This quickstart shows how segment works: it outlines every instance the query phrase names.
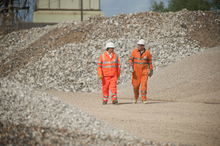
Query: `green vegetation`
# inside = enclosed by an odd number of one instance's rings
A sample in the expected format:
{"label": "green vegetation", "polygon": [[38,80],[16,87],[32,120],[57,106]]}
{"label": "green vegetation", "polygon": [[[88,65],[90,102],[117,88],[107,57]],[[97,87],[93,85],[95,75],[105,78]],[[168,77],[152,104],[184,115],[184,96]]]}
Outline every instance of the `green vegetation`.
{"label": "green vegetation", "polygon": [[171,12],[181,11],[182,9],[186,9],[191,11],[202,10],[202,11],[207,10],[213,10],[220,9],[220,0],[170,0],[168,1],[168,5],[169,6],[165,7],[163,2],[157,2],[153,0],[151,2],[150,10],[152,11],[159,12],[164,12],[173,11]]}

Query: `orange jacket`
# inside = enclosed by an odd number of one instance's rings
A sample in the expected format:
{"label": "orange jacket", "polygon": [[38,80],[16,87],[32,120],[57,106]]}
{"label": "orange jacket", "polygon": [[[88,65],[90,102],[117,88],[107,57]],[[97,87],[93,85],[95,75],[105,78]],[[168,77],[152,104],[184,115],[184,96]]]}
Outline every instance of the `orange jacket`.
{"label": "orange jacket", "polygon": [[113,52],[110,59],[110,57],[106,51],[104,53],[100,55],[99,60],[97,66],[97,71],[98,75],[109,76],[115,76],[115,75],[119,76],[120,74],[120,66],[119,59],[118,55],[117,55],[114,53]]}
{"label": "orange jacket", "polygon": [[[141,57],[139,50],[138,52],[138,48],[137,48],[133,50],[130,57],[129,58],[129,62],[133,62],[133,67],[134,71],[147,72],[148,72],[150,68],[151,69],[153,69],[151,55],[149,51],[145,49],[145,51],[142,55]],[[149,69],[147,68],[149,67]]]}

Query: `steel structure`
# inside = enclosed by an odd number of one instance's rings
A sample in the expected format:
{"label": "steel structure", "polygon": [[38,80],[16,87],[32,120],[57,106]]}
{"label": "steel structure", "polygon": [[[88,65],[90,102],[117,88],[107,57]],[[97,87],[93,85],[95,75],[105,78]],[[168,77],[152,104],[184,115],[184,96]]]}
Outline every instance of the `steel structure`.
{"label": "steel structure", "polygon": [[[3,33],[8,33],[15,30],[15,26],[20,22],[29,21],[28,19],[27,21],[27,17],[29,17],[30,7],[31,4],[32,6],[35,1],[36,0],[0,0],[0,34]],[[34,8],[35,7],[31,8],[34,9]]]}

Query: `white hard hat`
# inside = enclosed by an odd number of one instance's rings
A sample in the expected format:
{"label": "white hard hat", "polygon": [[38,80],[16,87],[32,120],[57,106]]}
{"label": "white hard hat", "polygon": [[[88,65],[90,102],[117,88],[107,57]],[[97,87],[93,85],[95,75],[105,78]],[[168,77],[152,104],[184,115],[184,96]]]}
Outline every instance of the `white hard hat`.
{"label": "white hard hat", "polygon": [[112,42],[108,42],[106,45],[106,49],[109,48],[115,48],[115,46]]}
{"label": "white hard hat", "polygon": [[136,44],[145,45],[145,41],[142,39],[141,39],[137,42],[138,43]]}

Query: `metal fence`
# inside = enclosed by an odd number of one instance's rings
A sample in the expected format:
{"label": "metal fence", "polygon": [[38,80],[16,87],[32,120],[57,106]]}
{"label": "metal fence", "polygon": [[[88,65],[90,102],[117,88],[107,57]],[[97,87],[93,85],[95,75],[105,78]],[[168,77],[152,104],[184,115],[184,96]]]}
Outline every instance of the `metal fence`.
{"label": "metal fence", "polygon": [[15,31],[21,30],[24,29],[29,29],[35,27],[44,27],[48,25],[54,25],[58,23],[30,23],[22,22],[18,24],[15,26]]}
{"label": "metal fence", "polygon": [[15,25],[1,26],[0,29],[0,35],[3,34],[11,33],[13,31],[18,31],[24,29],[29,29],[35,27],[44,27],[48,25],[54,25],[58,23],[35,23],[25,22],[21,22],[19,23],[18,23]]}

